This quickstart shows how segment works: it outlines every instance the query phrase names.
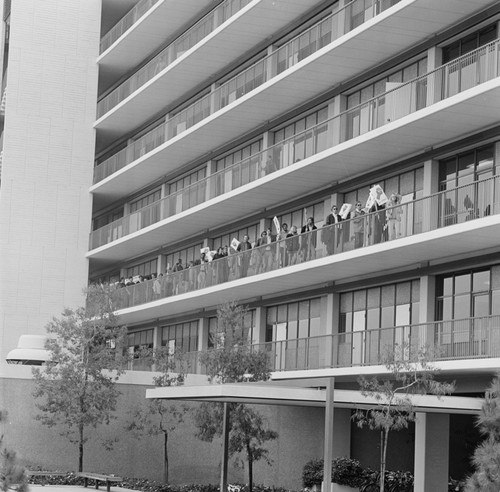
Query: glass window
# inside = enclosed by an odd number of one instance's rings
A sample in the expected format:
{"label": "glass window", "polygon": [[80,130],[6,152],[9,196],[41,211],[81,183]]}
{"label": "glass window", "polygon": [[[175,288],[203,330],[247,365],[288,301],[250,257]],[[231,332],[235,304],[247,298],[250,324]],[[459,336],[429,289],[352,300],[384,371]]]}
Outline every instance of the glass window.
{"label": "glass window", "polygon": [[446,63],[455,59],[467,53],[487,44],[497,38],[497,31],[496,24],[493,24],[474,33],[466,36],[460,40],[456,41],[443,49],[443,63]]}
{"label": "glass window", "polygon": [[162,335],[162,339],[161,340],[162,346],[167,346],[174,350],[180,350],[184,352],[191,352],[198,351],[198,332],[199,320],[188,322],[162,327],[161,331]]}
{"label": "glass window", "polygon": [[157,273],[157,268],[158,262],[157,258],[155,258],[133,266],[126,269],[126,276],[128,277],[132,276],[132,277],[140,275],[144,277],[150,276],[153,273]]}
{"label": "glass window", "polygon": [[162,190],[158,189],[145,195],[135,200],[130,203],[130,213],[133,213],[140,209],[145,207],[161,199],[161,191]]}
{"label": "glass window", "polygon": [[199,260],[201,255],[200,251],[204,244],[200,243],[195,245],[194,245],[175,252],[169,253],[165,255],[165,260],[166,270],[168,270],[174,266],[177,262],[179,258],[182,260],[182,264],[185,268],[191,262],[195,263]]}
{"label": "glass window", "polygon": [[[236,335],[243,337],[241,338],[249,343],[256,343],[256,335],[255,331],[256,317],[256,313],[255,308],[247,311],[242,321],[242,331]],[[210,317],[209,320],[209,325],[208,348],[214,348],[215,335],[217,332],[217,325],[218,321],[217,317]]]}
{"label": "glass window", "polygon": [[267,308],[267,319],[266,342],[281,340],[292,340],[296,338],[305,338],[320,335],[320,297],[315,299],[273,306]]}

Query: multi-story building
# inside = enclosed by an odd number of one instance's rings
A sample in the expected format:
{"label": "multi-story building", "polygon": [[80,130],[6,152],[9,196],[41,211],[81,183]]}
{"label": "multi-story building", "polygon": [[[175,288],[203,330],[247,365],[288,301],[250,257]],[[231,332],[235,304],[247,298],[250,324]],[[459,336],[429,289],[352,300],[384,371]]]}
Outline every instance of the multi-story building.
{"label": "multi-story building", "polygon": [[[0,199],[2,259],[2,361],[22,333],[42,333],[44,322],[64,305],[79,302],[79,291],[87,281],[121,283],[143,277],[146,281],[116,288],[119,319],[128,326],[130,354],[142,347],[169,346],[189,353],[192,374],[202,373],[196,354],[210,348],[218,303],[235,299],[249,308],[244,327],[249,341],[270,353],[274,379],[314,387],[323,385],[325,377],[335,377],[337,388],[355,389],[357,375],[384,373],[380,360],[385,349],[427,347],[433,350],[443,378],[457,380],[457,395],[481,395],[498,366],[500,351],[500,187],[498,175],[500,167],[500,5],[490,0],[118,0],[43,1],[15,0],[4,4],[2,108],[3,154]],[[420,490],[442,490],[449,474],[459,479],[467,468],[473,441],[472,418],[459,405],[445,413],[428,413],[405,435],[391,458],[394,467],[421,467]],[[283,443],[300,434],[300,445],[273,447],[279,466],[261,473],[277,485],[298,486],[303,463],[322,454],[322,429],[310,424],[325,418],[320,408],[269,410],[270,419],[282,430]],[[364,445],[370,438],[351,425],[349,408],[336,412],[337,427],[345,431],[335,448],[375,467],[376,461]],[[123,384],[146,382],[149,368],[135,360]],[[3,367],[5,387],[13,388],[11,378],[29,378],[22,368]],[[213,261],[200,263],[201,251],[218,251]],[[384,193],[374,202],[368,198],[378,184]],[[335,217],[345,203],[353,207],[339,221]],[[242,248],[245,235],[254,248]],[[300,234],[286,238],[293,225]]]}

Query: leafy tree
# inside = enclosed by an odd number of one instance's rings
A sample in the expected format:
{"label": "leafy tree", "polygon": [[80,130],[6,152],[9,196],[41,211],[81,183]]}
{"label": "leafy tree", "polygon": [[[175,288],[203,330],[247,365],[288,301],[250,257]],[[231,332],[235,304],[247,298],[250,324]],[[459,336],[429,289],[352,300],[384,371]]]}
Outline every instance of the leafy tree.
{"label": "leafy tree", "polygon": [[412,401],[411,395],[417,395],[430,394],[439,396],[450,394],[454,389],[454,383],[439,382],[435,378],[436,370],[429,362],[430,356],[426,349],[419,350],[414,357],[410,357],[410,347],[406,344],[396,346],[385,354],[382,361],[390,374],[387,378],[374,377],[370,378],[360,377],[358,381],[362,394],[376,399],[374,405],[366,410],[358,410],[352,415],[358,426],[380,431],[380,492],[384,492],[386,468],[386,461],[389,433],[407,428],[410,422],[415,421],[415,412]]}
{"label": "leafy tree", "polygon": [[[165,483],[169,483],[169,466],[168,443],[170,433],[175,431],[178,426],[183,422],[188,409],[186,405],[169,404],[164,399],[151,399],[145,404],[133,410],[131,414],[131,421],[127,424],[126,429],[132,432],[133,437],[139,438],[144,435],[153,436],[163,435],[163,479]],[[153,383],[155,387],[165,387],[183,385],[185,377],[184,355],[179,352],[172,354],[166,346],[153,350],[151,355],[156,369],[159,373],[153,377]]]}
{"label": "leafy tree", "polygon": [[[212,339],[215,348],[202,354],[199,361],[205,365],[210,382],[222,384],[226,383],[266,381],[270,376],[269,361],[265,352],[253,351],[251,346],[246,340],[246,335],[244,331],[244,318],[247,310],[233,302],[220,305],[217,312],[218,323],[217,330]],[[231,456],[241,452],[245,453],[248,464],[248,485],[251,492],[253,487],[253,466],[255,462],[262,460],[271,465],[268,450],[262,446],[268,441],[276,439],[279,435],[273,430],[269,429],[263,416],[251,407],[238,403],[231,403],[228,408],[230,413],[229,432],[229,447],[228,451]],[[198,429],[196,436],[202,440],[211,442],[216,436],[221,436],[223,431],[223,405],[218,403],[202,403],[195,412],[195,423]]]}
{"label": "leafy tree", "polygon": [[[19,464],[15,452],[9,449],[3,447],[3,436],[0,436],[0,489],[2,492],[6,492],[10,490],[16,490],[19,492],[26,492],[28,489],[27,482],[27,478],[24,467]],[[4,421],[7,417],[7,413],[4,411],[0,411],[0,422]]]}
{"label": "leafy tree", "polygon": [[[60,318],[54,318],[46,327],[48,335],[46,346],[50,358],[42,368],[34,368],[33,372],[35,384],[34,397],[38,400],[36,405],[40,412],[36,417],[41,423],[50,427],[57,426],[60,434],[79,447],[78,471],[83,471],[84,446],[89,437],[89,429],[94,428],[101,424],[108,424],[114,418],[119,392],[115,383],[125,367],[122,349],[126,329],[118,326],[114,314],[110,293],[105,286],[91,286],[86,291],[86,305],[77,309],[65,309]],[[110,446],[110,442],[105,442],[105,446]]]}
{"label": "leafy tree", "polygon": [[481,433],[485,437],[484,441],[479,444],[474,453],[472,461],[476,471],[467,479],[466,486],[466,492],[483,492],[498,491],[500,488],[500,373],[497,373],[485,394],[485,397],[481,412],[477,419],[477,424]]}

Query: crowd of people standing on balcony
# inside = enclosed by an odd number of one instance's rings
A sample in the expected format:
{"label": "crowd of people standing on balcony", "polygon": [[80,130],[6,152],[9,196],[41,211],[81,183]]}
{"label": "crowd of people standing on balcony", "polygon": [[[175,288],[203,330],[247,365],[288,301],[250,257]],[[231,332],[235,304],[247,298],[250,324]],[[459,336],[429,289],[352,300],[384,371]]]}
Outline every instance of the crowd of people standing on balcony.
{"label": "crowd of people standing on balcony", "polygon": [[[260,237],[253,242],[249,236],[245,235],[239,240],[234,238],[230,245],[220,246],[214,252],[207,247],[201,249],[199,259],[190,261],[185,265],[180,257],[174,264],[168,264],[163,273],[123,278],[117,283],[117,287],[126,289],[119,295],[123,307],[219,284],[232,280],[262,273],[308,261],[323,256],[395,239],[401,236],[401,226],[403,211],[400,195],[392,194],[388,199],[380,186],[376,185],[370,191],[370,196],[365,206],[358,200],[355,205],[345,204],[340,208],[336,205],[331,206],[331,212],[325,219],[323,227],[318,230],[313,216],[309,216],[300,231],[296,225],[280,224],[277,218],[273,219],[275,234],[271,226],[261,232]],[[142,283],[143,287],[129,289]]]}

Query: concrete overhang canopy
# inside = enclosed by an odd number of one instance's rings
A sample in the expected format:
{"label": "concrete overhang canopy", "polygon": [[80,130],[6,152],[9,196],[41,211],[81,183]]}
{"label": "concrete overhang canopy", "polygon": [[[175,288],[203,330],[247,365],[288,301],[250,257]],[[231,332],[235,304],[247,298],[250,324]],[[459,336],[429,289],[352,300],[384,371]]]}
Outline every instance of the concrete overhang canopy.
{"label": "concrete overhang canopy", "polygon": [[49,353],[45,348],[46,336],[38,335],[21,335],[18,342],[18,346],[7,354],[6,361],[10,364],[35,365],[41,365],[49,360]]}
{"label": "concrete overhang canopy", "polygon": [[[146,399],[158,399],[223,402],[234,402],[258,404],[326,407],[326,390],[322,389],[272,385],[272,384],[237,383],[231,384],[167,387],[150,389],[146,390]],[[481,409],[482,399],[477,398],[450,396],[439,397],[432,395],[410,395],[415,411],[437,413],[478,414]],[[368,408],[377,403],[375,397],[363,396],[359,390],[334,390],[334,406],[340,408]]]}

